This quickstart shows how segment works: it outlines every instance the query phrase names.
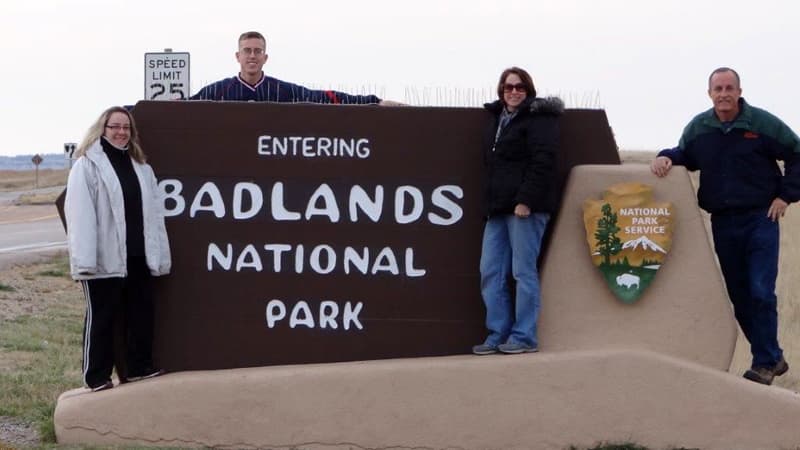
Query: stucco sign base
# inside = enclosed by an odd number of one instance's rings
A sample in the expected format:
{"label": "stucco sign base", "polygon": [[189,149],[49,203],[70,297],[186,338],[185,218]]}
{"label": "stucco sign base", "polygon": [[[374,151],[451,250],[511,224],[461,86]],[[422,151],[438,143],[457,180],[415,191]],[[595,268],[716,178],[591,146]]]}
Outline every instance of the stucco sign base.
{"label": "stucco sign base", "polygon": [[[661,353],[722,370],[730,367],[736,341],[737,329],[733,313],[688,173],[683,167],[675,167],[667,177],[659,178],[652,174],[648,165],[596,166],[576,166],[570,174],[561,209],[554,227],[548,252],[541,272],[542,302],[539,331],[540,349],[546,352],[633,348]],[[583,205],[586,200],[600,199],[605,190],[618,183],[641,183],[652,187],[653,198],[673,204],[671,223],[674,229],[671,249],[649,287],[634,304],[626,304],[618,300],[608,287],[601,273],[592,263],[583,220]]]}
{"label": "stucco sign base", "polygon": [[800,395],[780,388],[762,386],[721,371],[660,354],[635,350],[609,350],[601,351],[404,359],[175,373],[93,394],[82,388],[61,394],[54,415],[59,444],[178,446],[182,447],[336,449],[367,448],[559,449],[570,446],[589,447],[601,442],[633,442],[653,448],[686,447],[713,449],[794,448],[800,444]]}

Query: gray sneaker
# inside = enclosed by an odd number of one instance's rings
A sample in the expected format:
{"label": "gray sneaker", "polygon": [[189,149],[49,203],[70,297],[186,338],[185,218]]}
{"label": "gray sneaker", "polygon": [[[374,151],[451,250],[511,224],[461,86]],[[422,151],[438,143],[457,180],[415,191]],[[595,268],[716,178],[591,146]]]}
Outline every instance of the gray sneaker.
{"label": "gray sneaker", "polygon": [[478,355],[487,355],[497,353],[499,347],[495,346],[484,343],[477,345],[473,346],[472,349],[473,354]]}
{"label": "gray sneaker", "polygon": [[514,342],[509,342],[504,344],[500,344],[497,348],[500,352],[508,354],[516,354],[525,353],[538,352],[538,348],[525,345]]}

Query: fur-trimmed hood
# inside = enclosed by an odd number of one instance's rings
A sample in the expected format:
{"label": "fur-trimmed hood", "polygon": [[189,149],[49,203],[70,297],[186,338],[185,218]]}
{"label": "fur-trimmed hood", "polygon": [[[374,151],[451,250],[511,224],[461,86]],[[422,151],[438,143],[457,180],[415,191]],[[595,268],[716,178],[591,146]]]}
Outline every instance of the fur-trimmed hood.
{"label": "fur-trimmed hood", "polygon": [[[565,107],[564,102],[558,97],[551,96],[547,97],[532,97],[526,98],[520,106],[521,111],[526,109],[532,114],[560,116],[564,113]],[[488,110],[499,114],[504,106],[500,100],[497,100],[491,103],[487,103],[483,106]]]}

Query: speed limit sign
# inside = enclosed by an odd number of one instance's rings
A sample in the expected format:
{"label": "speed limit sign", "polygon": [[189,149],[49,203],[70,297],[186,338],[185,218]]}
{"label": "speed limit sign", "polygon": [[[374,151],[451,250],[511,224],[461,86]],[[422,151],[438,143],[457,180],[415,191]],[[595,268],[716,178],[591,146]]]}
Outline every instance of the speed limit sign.
{"label": "speed limit sign", "polygon": [[163,100],[188,99],[190,92],[189,75],[190,63],[190,56],[188,52],[176,52],[166,51],[162,53],[145,53],[145,78],[144,88],[146,100]]}

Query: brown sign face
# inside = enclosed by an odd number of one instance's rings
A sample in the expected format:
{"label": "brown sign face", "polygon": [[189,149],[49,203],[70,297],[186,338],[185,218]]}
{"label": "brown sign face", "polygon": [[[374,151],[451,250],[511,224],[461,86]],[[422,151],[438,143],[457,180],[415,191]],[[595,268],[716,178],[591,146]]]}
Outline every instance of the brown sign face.
{"label": "brown sign face", "polygon": [[[483,220],[481,216],[482,169],[481,138],[490,118],[480,109],[191,102],[140,102],[134,110],[143,145],[164,192],[173,261],[172,274],[157,280],[156,362],[168,370],[207,369],[465,353],[484,338],[484,310],[479,291],[478,266]],[[560,175],[577,163],[619,163],[603,111],[577,111],[584,126],[565,116],[560,157]],[[594,142],[591,148],[576,145],[582,141]]]}

